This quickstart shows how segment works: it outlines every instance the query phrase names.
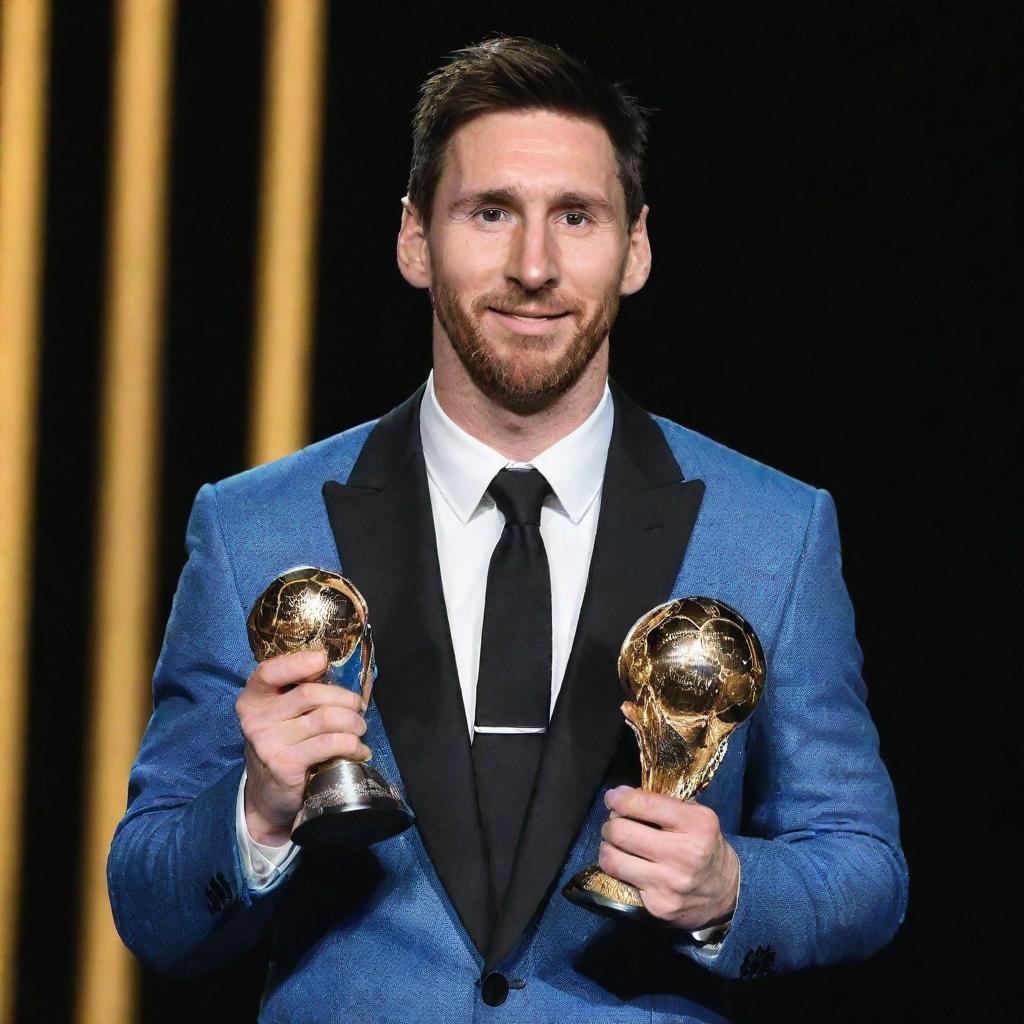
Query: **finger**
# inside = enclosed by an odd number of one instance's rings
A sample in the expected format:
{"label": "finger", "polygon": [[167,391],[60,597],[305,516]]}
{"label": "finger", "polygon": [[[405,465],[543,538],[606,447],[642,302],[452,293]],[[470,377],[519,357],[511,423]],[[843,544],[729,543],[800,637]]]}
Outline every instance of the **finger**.
{"label": "finger", "polygon": [[336,733],[348,734],[358,737],[363,736],[368,728],[365,719],[357,712],[352,709],[334,706],[321,706],[305,714],[281,723],[276,735],[280,742],[287,745],[299,744],[315,736]]}
{"label": "finger", "polygon": [[281,720],[298,717],[321,707],[334,707],[343,708],[358,712],[363,710],[361,695],[340,686],[318,682],[305,681],[281,697],[279,712]]}
{"label": "finger", "polygon": [[677,846],[681,841],[676,834],[624,817],[615,817],[608,820],[602,828],[601,833],[603,839],[617,848],[634,856],[651,861],[667,862],[675,859]]}
{"label": "finger", "polygon": [[327,667],[326,654],[321,650],[304,650],[274,657],[260,663],[249,679],[258,689],[271,691],[299,683],[305,680],[316,679],[322,676]]}
{"label": "finger", "polygon": [[345,733],[328,733],[315,736],[289,748],[293,753],[308,768],[334,758],[342,758],[357,762],[368,761],[372,755],[370,749],[354,735]]}
{"label": "finger", "polygon": [[614,878],[632,885],[643,891],[651,889],[671,889],[672,873],[662,864],[635,856],[607,842],[602,842],[599,847],[598,862],[601,869]]}
{"label": "finger", "polygon": [[708,809],[698,804],[657,793],[628,787],[619,787],[606,793],[605,802],[607,807],[619,815],[673,831],[680,832],[706,825]]}

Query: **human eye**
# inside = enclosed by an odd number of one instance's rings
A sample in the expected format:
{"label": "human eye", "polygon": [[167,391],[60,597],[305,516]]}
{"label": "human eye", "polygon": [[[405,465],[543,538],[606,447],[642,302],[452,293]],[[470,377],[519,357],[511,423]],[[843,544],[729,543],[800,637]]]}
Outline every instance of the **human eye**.
{"label": "human eye", "polygon": [[483,208],[475,212],[474,217],[486,224],[497,224],[507,217],[506,211],[499,208]]}
{"label": "human eye", "polygon": [[588,215],[579,210],[566,212],[563,217],[565,223],[570,227],[579,228],[588,226],[591,222]]}

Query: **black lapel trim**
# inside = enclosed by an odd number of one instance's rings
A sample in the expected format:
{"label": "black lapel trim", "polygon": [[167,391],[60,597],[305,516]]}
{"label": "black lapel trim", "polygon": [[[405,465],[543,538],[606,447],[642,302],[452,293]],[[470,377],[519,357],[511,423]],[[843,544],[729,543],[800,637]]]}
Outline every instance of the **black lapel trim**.
{"label": "black lapel trim", "polygon": [[685,481],[659,426],[614,385],[615,421],[603,486],[601,507],[589,577],[572,650],[552,721],[508,894],[487,952],[485,971],[497,964],[513,946],[553,884],[577,836],[625,728],[619,707],[624,699],[616,674],[618,651],[628,630],[645,611],[669,598],[697,516],[704,489],[701,480]]}
{"label": "black lapel trim", "polygon": [[380,676],[374,694],[423,842],[455,909],[478,951],[484,951],[491,923],[484,841],[478,811],[469,738],[442,590],[427,480],[419,433],[420,391],[380,420],[370,434],[346,484],[325,482],[323,493],[343,570],[367,598]]}

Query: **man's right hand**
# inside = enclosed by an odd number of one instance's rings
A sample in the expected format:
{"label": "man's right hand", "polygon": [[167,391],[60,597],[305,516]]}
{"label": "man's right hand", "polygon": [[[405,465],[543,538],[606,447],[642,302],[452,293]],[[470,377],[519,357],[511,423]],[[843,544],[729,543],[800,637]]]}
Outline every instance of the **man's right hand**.
{"label": "man's right hand", "polygon": [[366,732],[361,696],[342,687],[321,682],[326,668],[326,657],[322,651],[303,651],[267,659],[250,675],[235,705],[246,744],[245,819],[250,836],[258,843],[276,847],[288,842],[293,822],[300,809],[308,768],[337,756],[360,762],[368,759],[371,751],[358,739]]}

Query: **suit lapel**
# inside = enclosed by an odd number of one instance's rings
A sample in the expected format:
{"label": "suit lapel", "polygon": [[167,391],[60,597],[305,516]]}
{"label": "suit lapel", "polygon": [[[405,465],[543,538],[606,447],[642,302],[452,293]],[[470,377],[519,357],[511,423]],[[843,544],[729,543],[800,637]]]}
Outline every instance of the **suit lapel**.
{"label": "suit lapel", "polygon": [[570,658],[552,721],[507,897],[492,933],[485,848],[474,785],[470,742],[443,597],[425,469],[419,435],[419,407],[423,389],[379,421],[370,434],[346,484],[325,482],[324,499],[344,572],[366,596],[374,632],[380,683],[374,694],[425,847],[459,917],[490,969],[510,950],[551,887],[578,834],[625,728],[619,707],[624,698],[616,674],[617,654],[627,630],[645,611],[669,598],[704,494],[701,480],[685,481],[661,431],[651,418],[612,385],[616,409],[591,568]]}
{"label": "suit lapel", "polygon": [[373,692],[423,841],[455,909],[478,951],[484,951],[491,923],[484,841],[479,818],[466,719],[443,597],[419,426],[420,389],[412,398],[381,419],[368,438],[346,485],[329,480],[324,486],[324,498],[344,572],[366,596],[374,636],[380,684]]}
{"label": "suit lapel", "polygon": [[485,971],[499,962],[513,946],[552,885],[577,836],[625,728],[619,708],[624,698],[617,676],[617,657],[628,628],[647,610],[669,598],[696,518],[704,489],[701,480],[685,481],[658,425],[614,385],[615,423],[607,463],[591,568],[571,653],[547,738],[535,793],[528,814],[507,896],[487,951]]}

